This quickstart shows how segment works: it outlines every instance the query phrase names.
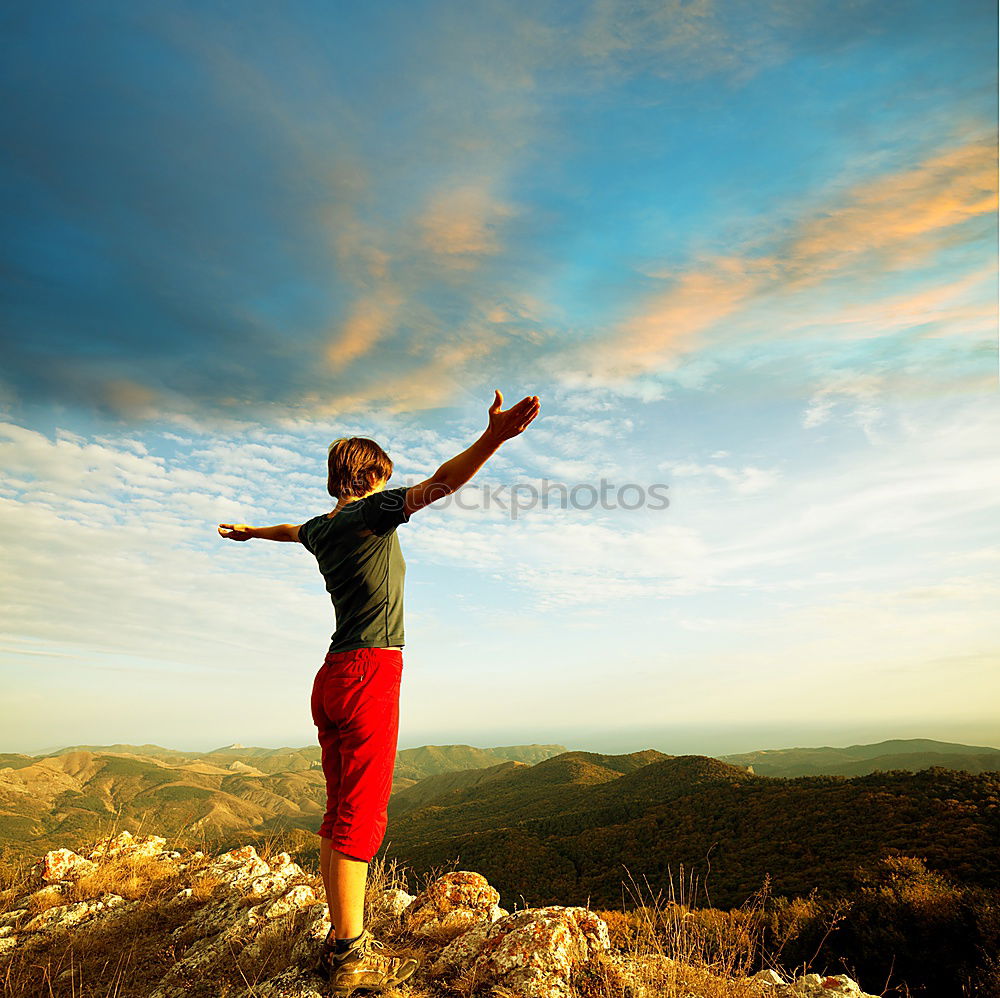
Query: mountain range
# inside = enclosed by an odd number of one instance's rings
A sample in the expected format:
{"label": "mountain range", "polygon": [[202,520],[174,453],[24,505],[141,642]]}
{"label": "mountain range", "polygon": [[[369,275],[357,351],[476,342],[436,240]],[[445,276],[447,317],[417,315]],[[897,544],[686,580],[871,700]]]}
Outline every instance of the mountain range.
{"label": "mountain range", "polygon": [[[791,896],[845,890],[860,867],[886,855],[915,855],[961,882],[1000,886],[1000,751],[915,739],[860,746],[771,750],[720,759],[694,755],[671,756],[652,748],[619,755],[567,750],[559,744],[482,748],[466,745],[423,746],[398,753],[384,852],[421,871],[455,861],[465,868],[480,870],[509,897],[531,894],[529,903],[617,903],[629,871],[664,884],[683,867],[698,874],[712,903],[739,905],[769,876],[775,892]],[[317,747],[275,749],[232,745],[202,753],[186,753],[151,745],[76,746],[43,756],[0,754],[0,843],[18,851],[78,845],[120,827],[155,829],[176,839],[217,846],[253,838],[285,841],[291,849],[313,850],[326,794]],[[983,760],[981,771],[932,765],[913,773],[894,763],[928,759]],[[825,772],[824,767],[872,765],[876,771],[848,776]]]}
{"label": "mountain range", "polygon": [[[124,822],[139,828],[153,815],[157,828],[170,835],[187,835],[218,843],[247,834],[274,835],[297,829],[311,833],[318,826],[326,800],[319,746],[275,749],[232,745],[202,753],[186,753],[158,746],[117,744],[108,746],[77,745],[46,755],[0,754],[0,843],[71,847]],[[465,767],[485,768],[507,759],[526,766],[566,750],[562,745],[505,746],[484,749],[466,745],[447,745],[410,748],[398,752],[393,785],[396,793],[430,776]]]}
{"label": "mountain range", "polygon": [[927,739],[895,739],[872,744],[854,745],[843,748],[828,747],[763,750],[719,757],[724,761],[738,765],[751,766],[757,775],[790,777],[812,775],[832,775],[857,776],[877,771],[904,770],[915,772],[933,766],[963,770],[974,773],[1000,769],[1000,748],[976,747]]}

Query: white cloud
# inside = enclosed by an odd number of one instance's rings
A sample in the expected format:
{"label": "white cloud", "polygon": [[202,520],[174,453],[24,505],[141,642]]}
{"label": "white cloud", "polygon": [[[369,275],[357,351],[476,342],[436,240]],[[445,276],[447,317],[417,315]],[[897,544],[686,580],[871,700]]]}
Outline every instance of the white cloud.
{"label": "white cloud", "polygon": [[[681,478],[714,478],[726,483],[738,494],[751,495],[771,489],[780,479],[781,473],[775,468],[768,469],[746,466],[737,468],[719,464],[702,464],[694,462],[662,462],[657,466],[660,470]],[[724,457],[728,452],[716,452]]]}
{"label": "white cloud", "polygon": [[812,396],[803,415],[803,428],[810,429],[829,422],[839,410],[844,418],[859,426],[870,441],[876,442],[878,428],[884,417],[884,411],[877,400],[885,394],[886,383],[884,377],[856,371],[841,371],[836,376],[827,378],[825,382]]}
{"label": "white cloud", "polygon": [[[409,622],[430,650],[416,651],[415,702],[427,718],[441,708],[440,675],[456,669],[481,639],[519,654],[509,684],[552,646],[574,658],[585,678],[624,626],[636,636],[622,645],[624,695],[628,695],[631,655],[651,663],[667,652],[641,649],[670,633],[669,674],[676,685],[678,669],[736,683],[733,662],[759,676],[761,706],[806,658],[813,670],[800,695],[819,698],[837,673],[852,690],[877,658],[889,671],[910,658],[927,678],[948,657],[980,662],[996,636],[983,582],[996,563],[996,544],[988,543],[1000,473],[990,442],[1000,434],[994,398],[957,404],[938,401],[887,407],[878,442],[846,445],[830,420],[822,448],[793,418],[752,452],[731,435],[722,450],[705,441],[705,460],[660,460],[670,484],[668,509],[523,509],[515,521],[504,507],[431,509],[414,517],[403,539],[408,564]],[[225,684],[250,676],[266,701],[286,695],[287,675],[302,683],[334,622],[313,562],[298,546],[225,542],[213,532],[219,520],[293,521],[328,507],[322,466],[328,426],[302,424],[223,437],[191,433],[187,436],[43,434],[9,423],[0,430],[0,554],[7,568],[0,587],[7,608],[3,656],[17,665],[18,689],[33,684],[31,669],[64,669],[65,654],[80,655],[85,666],[64,683],[97,682],[98,673],[144,662],[130,690],[146,697],[153,674],[212,677],[212,697],[225,697]],[[658,444],[639,434],[622,441],[599,412],[593,420],[554,419],[547,433],[526,435],[500,453],[472,484],[481,490],[541,481],[540,469],[584,472],[588,481],[639,465]],[[381,422],[367,431],[394,444],[400,478],[430,469],[468,444],[460,428],[442,432]],[[272,712],[262,699],[239,719],[263,731]],[[685,679],[687,696],[701,696],[697,681]],[[177,706],[179,689],[162,699]]]}

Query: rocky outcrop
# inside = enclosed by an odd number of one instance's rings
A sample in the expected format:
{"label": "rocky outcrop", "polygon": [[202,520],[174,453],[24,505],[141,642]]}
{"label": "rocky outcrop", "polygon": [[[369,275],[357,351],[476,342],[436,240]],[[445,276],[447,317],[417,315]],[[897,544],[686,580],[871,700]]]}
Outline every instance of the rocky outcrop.
{"label": "rocky outcrop", "polygon": [[[49,852],[36,866],[30,891],[5,895],[7,911],[0,910],[0,978],[4,962],[23,957],[26,963],[41,963],[48,949],[71,937],[75,949],[85,953],[90,933],[120,925],[125,932],[129,916],[147,902],[100,890],[102,872],[134,860],[170,886],[160,901],[170,936],[162,941],[173,957],[151,988],[147,998],[175,998],[211,992],[226,960],[255,961],[268,972],[243,981],[231,974],[224,983],[228,998],[325,998],[326,985],[312,970],[331,925],[321,886],[284,852],[266,860],[249,844],[216,856],[167,850],[165,839],[152,835],[140,840],[125,832],[97,843],[85,857],[66,848]],[[456,871],[437,877],[415,896],[395,887],[370,894],[365,922],[390,942],[390,949],[418,954],[422,965],[411,984],[427,993],[462,993],[484,998],[579,998],[581,977],[604,974],[618,983],[607,994],[628,994],[635,998],[660,998],[661,989],[647,972],[654,962],[660,972],[674,961],[648,954],[642,958],[613,949],[606,922],[590,908],[553,905],[510,912],[499,906],[499,893],[476,871]],[[824,994],[868,998],[850,978],[807,975],[789,983],[773,970],[744,980],[748,994],[765,998],[810,998]],[[587,986],[588,998],[604,993]],[[93,883],[96,896],[83,898]]]}
{"label": "rocky outcrop", "polygon": [[138,840],[128,831],[124,831],[118,835],[103,839],[95,845],[89,856],[91,860],[109,859],[127,856],[135,858],[146,857],[157,857],[163,855],[163,851],[166,841],[163,837],[150,835]]}
{"label": "rocky outcrop", "polygon": [[74,880],[96,869],[97,864],[66,848],[48,852],[38,864],[38,873],[42,880],[49,884],[63,881]]}
{"label": "rocky outcrop", "polygon": [[446,942],[479,924],[490,922],[508,913],[498,906],[499,894],[481,874],[465,871],[459,871],[443,875],[434,881],[411,901],[402,913],[403,925],[416,936]]}
{"label": "rocky outcrop", "polygon": [[[63,848],[50,851],[36,865],[37,874],[47,883],[74,881],[96,871],[99,861],[123,857],[144,858],[162,856],[166,840],[159,836],[147,836],[142,839],[135,839],[130,832],[125,831],[116,836],[106,838],[97,842],[86,858],[69,849]],[[175,853],[174,858],[179,857],[181,853]]]}
{"label": "rocky outcrop", "polygon": [[505,916],[491,924],[476,947],[470,970],[474,979],[496,984],[540,998],[570,998],[573,994],[571,979],[575,968],[610,950],[608,927],[602,919],[586,908],[549,906],[542,908],[521,910]]}

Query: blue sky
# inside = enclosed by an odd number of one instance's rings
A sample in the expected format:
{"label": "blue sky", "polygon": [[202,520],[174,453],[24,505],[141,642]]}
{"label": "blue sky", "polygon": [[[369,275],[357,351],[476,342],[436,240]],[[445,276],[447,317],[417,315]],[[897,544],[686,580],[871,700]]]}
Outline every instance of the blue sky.
{"label": "blue sky", "polygon": [[[131,740],[203,749],[226,743],[309,743],[308,688],[333,625],[313,559],[298,546],[219,541],[216,522],[300,522],[328,508],[323,463],[330,439],[356,433],[381,440],[397,464],[393,485],[416,481],[479,435],[494,386],[510,401],[538,393],[543,412],[525,435],[506,445],[467,491],[466,508],[428,508],[400,531],[407,562],[407,633],[400,744],[560,742],[576,748],[716,752],[918,736],[1000,745],[998,595],[996,9],[986,2],[597,2],[585,3],[36,3],[15,5],[2,18],[5,156],[1,164],[3,363],[0,367],[0,549],[4,562],[2,751]],[[482,489],[537,488],[543,480],[649,498],[658,484],[669,506],[484,508]]]}

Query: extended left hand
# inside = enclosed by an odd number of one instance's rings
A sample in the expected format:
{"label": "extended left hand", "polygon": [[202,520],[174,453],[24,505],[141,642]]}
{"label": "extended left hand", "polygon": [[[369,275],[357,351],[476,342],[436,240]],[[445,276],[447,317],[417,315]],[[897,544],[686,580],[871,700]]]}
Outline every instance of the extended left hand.
{"label": "extended left hand", "polygon": [[253,529],[248,525],[242,524],[219,524],[218,529],[219,534],[223,537],[237,541],[246,541],[251,539],[252,535],[249,530]]}

